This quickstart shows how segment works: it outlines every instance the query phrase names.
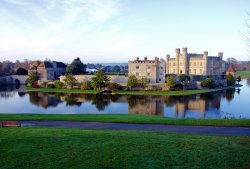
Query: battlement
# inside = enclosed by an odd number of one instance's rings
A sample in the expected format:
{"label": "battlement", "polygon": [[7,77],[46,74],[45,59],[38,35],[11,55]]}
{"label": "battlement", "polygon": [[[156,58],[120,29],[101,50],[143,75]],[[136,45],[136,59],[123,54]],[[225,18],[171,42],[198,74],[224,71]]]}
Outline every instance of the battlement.
{"label": "battlement", "polygon": [[160,59],[157,57],[156,56],[154,60],[148,60],[148,58],[146,57],[144,57],[144,60],[140,60],[138,56],[134,61],[129,61],[129,63],[156,63],[160,62]]}

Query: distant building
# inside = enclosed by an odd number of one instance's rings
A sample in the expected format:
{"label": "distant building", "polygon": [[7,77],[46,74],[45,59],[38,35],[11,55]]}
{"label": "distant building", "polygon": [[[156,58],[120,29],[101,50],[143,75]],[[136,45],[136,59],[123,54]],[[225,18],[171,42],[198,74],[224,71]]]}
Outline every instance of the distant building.
{"label": "distant building", "polygon": [[129,61],[128,64],[128,74],[130,75],[134,75],[138,78],[146,77],[148,83],[150,84],[159,83],[165,83],[165,60],[163,59],[160,60],[159,58],[155,57],[155,60],[148,60],[146,56],[144,59],[145,60],[139,60],[139,57],[137,57],[137,59],[133,61]]}
{"label": "distant building", "polygon": [[45,81],[50,80],[54,80],[59,79],[60,76],[65,74],[66,68],[67,67],[64,63],[55,61],[42,61],[44,62],[38,61],[34,61],[30,63],[29,75],[31,72],[35,72],[37,75],[39,80]]}
{"label": "distant building", "polygon": [[203,54],[191,53],[187,53],[187,48],[183,48],[181,54],[179,48],[177,48],[176,51],[176,57],[174,58],[170,58],[170,55],[167,55],[166,60],[166,74],[176,74],[178,75],[183,74],[198,75],[202,75],[206,76],[211,75],[222,75],[223,70],[222,65],[223,52],[218,52],[218,56],[208,56],[208,52],[206,51],[205,50]]}
{"label": "distant building", "polygon": [[226,74],[226,75],[230,74],[234,76],[236,76],[236,72],[234,68],[231,66],[227,69]]}

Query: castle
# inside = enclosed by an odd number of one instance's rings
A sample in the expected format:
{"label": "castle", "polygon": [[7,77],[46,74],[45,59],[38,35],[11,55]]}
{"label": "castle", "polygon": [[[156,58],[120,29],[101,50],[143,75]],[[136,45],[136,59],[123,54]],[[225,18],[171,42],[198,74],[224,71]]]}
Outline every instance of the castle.
{"label": "castle", "polygon": [[176,57],[174,58],[170,58],[170,54],[166,56],[166,74],[175,74],[180,75],[180,74],[201,75],[206,76],[213,75],[211,76],[218,75],[222,75],[223,70],[222,65],[223,59],[222,61],[223,55],[222,51],[218,53],[218,56],[208,56],[208,52],[206,51],[205,50],[203,54],[191,53],[187,53],[187,48],[183,48],[181,54],[179,48],[177,48],[176,51]]}
{"label": "castle", "polygon": [[223,66],[223,53],[221,52],[218,53],[218,56],[208,56],[208,52],[205,50],[203,54],[191,53],[187,53],[187,47],[182,48],[182,53],[180,53],[180,48],[176,48],[176,58],[170,58],[170,54],[166,56],[166,60],[155,57],[155,60],[148,60],[146,56],[143,60],[139,60],[138,56],[136,59],[137,60],[129,61],[128,65],[129,69],[129,75],[134,75],[138,78],[146,77],[148,84],[165,83],[165,75],[177,75],[186,74],[197,77],[200,76],[202,77],[211,76],[220,78],[224,71]]}
{"label": "castle", "polygon": [[129,71],[129,75],[134,75],[138,78],[142,78],[143,77],[147,79],[147,83],[151,84],[154,83],[165,83],[165,60],[163,59],[160,60],[159,58],[155,57],[155,60],[148,60],[146,56],[144,59],[145,60],[139,60],[139,57],[137,57],[136,60],[132,61],[129,61],[128,65]]}

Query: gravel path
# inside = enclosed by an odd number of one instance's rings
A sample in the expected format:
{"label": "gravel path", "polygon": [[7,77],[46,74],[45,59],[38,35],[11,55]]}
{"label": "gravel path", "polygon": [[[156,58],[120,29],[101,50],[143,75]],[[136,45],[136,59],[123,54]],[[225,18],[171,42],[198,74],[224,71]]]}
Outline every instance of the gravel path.
{"label": "gravel path", "polygon": [[75,128],[92,129],[101,129],[122,130],[127,130],[148,131],[168,132],[185,133],[206,134],[232,135],[241,136],[250,136],[250,128],[238,127],[224,127],[202,126],[184,126],[174,125],[152,124],[142,124],[120,123],[115,123],[93,122],[88,122],[68,121],[21,121],[22,126],[36,126],[57,127]]}

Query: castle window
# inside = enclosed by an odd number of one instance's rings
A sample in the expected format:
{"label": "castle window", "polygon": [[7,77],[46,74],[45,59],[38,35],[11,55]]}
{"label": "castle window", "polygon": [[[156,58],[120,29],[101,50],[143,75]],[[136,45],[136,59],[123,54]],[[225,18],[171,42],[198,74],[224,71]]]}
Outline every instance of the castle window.
{"label": "castle window", "polygon": [[175,66],[175,63],[173,63],[173,66]]}
{"label": "castle window", "polygon": [[173,69],[173,73],[175,73],[175,69]]}
{"label": "castle window", "polygon": [[200,66],[202,66],[202,62],[200,62]]}
{"label": "castle window", "polygon": [[196,62],[194,62],[194,66],[196,66]]}
{"label": "castle window", "polygon": [[194,69],[194,74],[196,74],[196,69]]}
{"label": "castle window", "polygon": [[200,74],[202,74],[202,69],[200,69]]}
{"label": "castle window", "polygon": [[148,70],[149,69],[152,67],[148,66]]}
{"label": "castle window", "polygon": [[150,76],[150,73],[147,73],[148,76]]}
{"label": "castle window", "polygon": [[139,73],[136,73],[136,76],[139,76]]}
{"label": "castle window", "polygon": [[139,66],[136,66],[136,69],[139,69]]}

